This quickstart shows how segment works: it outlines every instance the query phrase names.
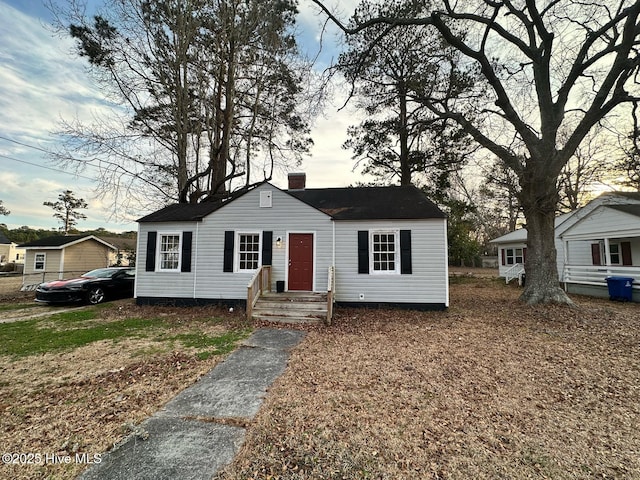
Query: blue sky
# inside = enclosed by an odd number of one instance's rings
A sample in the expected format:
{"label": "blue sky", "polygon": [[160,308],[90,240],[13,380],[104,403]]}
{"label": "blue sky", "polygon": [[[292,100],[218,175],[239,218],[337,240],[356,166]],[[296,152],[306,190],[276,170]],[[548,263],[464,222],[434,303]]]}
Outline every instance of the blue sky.
{"label": "blue sky", "polygon": [[[24,225],[36,228],[55,228],[59,226],[50,209],[42,204],[46,201],[55,201],[63,190],[69,189],[88,202],[87,219],[78,224],[79,229],[104,228],[115,231],[137,230],[135,218],[119,221],[112,219],[107,203],[96,197],[90,171],[78,176],[62,171],[42,152],[56,143],[54,132],[60,119],[89,119],[97,112],[108,107],[87,75],[84,62],[72,54],[73,44],[70,39],[55,37],[46,25],[52,17],[41,0],[0,0],[0,117],[0,199],[11,214],[0,218],[0,222],[14,228]],[[361,178],[353,169],[351,154],[340,147],[346,139],[346,128],[357,121],[349,109],[337,111],[344,98],[336,98],[333,106],[329,105],[314,126],[312,133],[315,144],[312,154],[298,170],[307,172],[307,187],[345,186]],[[323,22],[309,0],[301,0],[299,22],[300,39],[310,54],[317,53],[319,25]],[[328,33],[322,60],[326,62],[338,53],[325,47],[336,39],[335,33]],[[358,1],[341,0],[340,9],[346,19]],[[286,180],[283,174],[273,180],[278,187],[286,188]]]}

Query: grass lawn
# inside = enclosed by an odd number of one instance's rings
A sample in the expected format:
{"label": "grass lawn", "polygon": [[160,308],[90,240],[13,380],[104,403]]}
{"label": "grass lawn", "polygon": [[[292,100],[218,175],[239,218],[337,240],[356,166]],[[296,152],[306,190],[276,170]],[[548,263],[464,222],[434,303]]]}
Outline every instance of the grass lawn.
{"label": "grass lawn", "polygon": [[[85,453],[92,457],[107,450],[129,432],[127,425],[137,424],[159,409],[178,392],[191,384],[212,368],[245,337],[250,333],[250,326],[244,323],[241,316],[230,314],[224,310],[207,308],[191,309],[136,307],[130,300],[28,320],[0,324],[0,448],[3,453],[16,453],[65,456]],[[74,478],[85,466],[74,462],[70,464],[24,465],[0,465],[0,478],[23,479],[43,478],[60,479]],[[35,457],[22,459],[42,464]]]}
{"label": "grass lawn", "polygon": [[640,479],[640,305],[574,297],[580,308],[572,309],[553,306],[526,307],[517,302],[518,288],[504,286],[496,280],[461,278],[451,285],[451,307],[445,314],[386,311],[340,310],[334,326],[312,330],[293,354],[286,372],[274,385],[250,429],[241,452],[219,479],[536,479]]}

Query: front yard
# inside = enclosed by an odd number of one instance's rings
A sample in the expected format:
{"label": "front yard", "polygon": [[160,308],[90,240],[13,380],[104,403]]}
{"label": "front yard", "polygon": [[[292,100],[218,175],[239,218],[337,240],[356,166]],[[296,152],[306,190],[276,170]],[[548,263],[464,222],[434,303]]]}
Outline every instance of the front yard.
{"label": "front yard", "polygon": [[[338,309],[333,327],[307,327],[308,335],[293,352],[286,373],[273,385],[257,417],[249,425],[245,443],[234,463],[218,476],[220,480],[256,478],[304,479],[341,478],[403,479],[534,478],[573,479],[598,478],[640,479],[640,305],[575,297],[581,308],[525,307],[516,302],[519,290],[489,278],[452,278],[450,310],[443,313]],[[87,311],[0,325],[0,405],[0,444],[3,453],[100,454],[175,395],[213,367],[249,331],[240,314],[218,309],[141,308],[126,300]],[[85,466],[72,465],[0,466],[0,478],[72,478]]]}
{"label": "front yard", "polygon": [[380,311],[340,310],[335,326],[311,331],[295,351],[285,374],[276,382],[250,430],[241,454],[219,479],[363,479],[640,479],[640,305],[575,297],[581,308],[525,307],[516,302],[519,290],[494,280],[458,278],[451,287],[451,307],[447,313],[415,313]]}
{"label": "front yard", "polygon": [[[75,477],[86,465],[85,460],[103,452],[127,435],[139,423],[160,408],[177,393],[214,367],[250,330],[239,317],[220,309],[184,309],[137,307],[129,300],[28,320],[0,324],[0,449],[3,454],[14,454],[0,463],[0,478],[22,479],[45,478],[58,479]],[[66,456],[74,460],[68,464],[55,463]],[[7,459],[17,464],[6,465]],[[83,461],[76,462],[76,453]]]}

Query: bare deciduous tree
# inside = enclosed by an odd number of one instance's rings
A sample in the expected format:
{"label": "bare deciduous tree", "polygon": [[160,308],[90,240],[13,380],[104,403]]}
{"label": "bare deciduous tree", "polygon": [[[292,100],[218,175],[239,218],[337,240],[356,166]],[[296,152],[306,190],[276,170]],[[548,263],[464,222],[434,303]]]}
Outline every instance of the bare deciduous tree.
{"label": "bare deciduous tree", "polygon": [[76,41],[79,55],[87,58],[91,71],[114,104],[116,121],[101,119],[90,125],[68,120],[60,131],[67,139],[66,147],[55,156],[60,162],[83,169],[74,159],[80,154],[92,165],[100,168],[101,193],[117,192],[121,198],[144,201],[149,197],[162,204],[174,201],[194,203],[226,197],[232,179],[243,177],[243,186],[270,178],[274,168],[289,162],[298,163],[310,147],[309,129],[298,109],[301,77],[294,64],[296,44],[292,31],[295,20],[295,2],[291,0],[157,0],[109,0],[107,9],[91,18],[84,17],[82,8],[71,9],[60,23]]}
{"label": "bare deciduous tree", "polygon": [[554,242],[554,220],[559,199],[558,178],[566,164],[592,128],[615,110],[639,100],[636,79],[640,58],[638,54],[640,0],[579,2],[556,0],[540,4],[534,0],[473,0],[455,3],[444,0],[428,14],[375,18],[347,27],[319,0],[313,0],[346,34],[355,35],[375,25],[385,24],[390,30],[399,25],[430,25],[437,29],[443,40],[462,54],[467,61],[477,66],[480,74],[489,86],[486,101],[479,109],[463,103],[456,104],[446,103],[437,98],[423,98],[422,103],[442,118],[455,121],[483,147],[501,159],[517,176],[520,188],[519,196],[528,229],[527,281],[521,299],[528,303],[572,303],[559,285]]}

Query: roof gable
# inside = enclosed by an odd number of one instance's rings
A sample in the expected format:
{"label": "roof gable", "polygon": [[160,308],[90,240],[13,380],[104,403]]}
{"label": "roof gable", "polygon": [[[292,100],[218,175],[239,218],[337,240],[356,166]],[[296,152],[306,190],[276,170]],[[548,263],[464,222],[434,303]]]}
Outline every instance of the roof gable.
{"label": "roof gable", "polygon": [[[636,213],[640,204],[640,192],[623,192],[616,191],[612,192],[606,192],[591,201],[586,205],[571,212],[557,216],[555,219],[555,231],[556,237],[560,237],[573,228],[573,226],[580,222],[600,206],[607,206],[616,210],[634,215],[640,216]],[[491,240],[489,243],[506,243],[514,241],[526,241],[527,237],[527,230],[523,228],[508,233],[500,237]]]}
{"label": "roof gable", "polygon": [[610,205],[609,208],[616,210],[639,217],[640,217],[640,204],[633,204],[631,205]]}
{"label": "roof gable", "polygon": [[640,204],[630,205],[610,205],[604,204],[597,207],[581,218],[569,228],[562,233],[561,237],[565,240],[571,240],[607,238],[623,238],[629,236],[636,236],[640,235]]}
{"label": "roof gable", "polygon": [[[296,199],[328,215],[336,220],[408,219],[446,218],[445,214],[418,188],[411,186],[332,188],[295,190],[281,190]],[[186,222],[199,221],[254,189],[242,191],[224,202],[205,202],[198,204],[176,204],[165,207],[138,220],[139,223]],[[271,187],[278,188],[267,182],[263,182]]]}

